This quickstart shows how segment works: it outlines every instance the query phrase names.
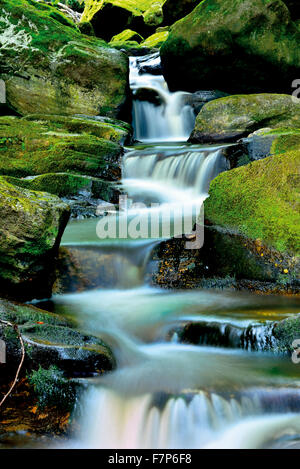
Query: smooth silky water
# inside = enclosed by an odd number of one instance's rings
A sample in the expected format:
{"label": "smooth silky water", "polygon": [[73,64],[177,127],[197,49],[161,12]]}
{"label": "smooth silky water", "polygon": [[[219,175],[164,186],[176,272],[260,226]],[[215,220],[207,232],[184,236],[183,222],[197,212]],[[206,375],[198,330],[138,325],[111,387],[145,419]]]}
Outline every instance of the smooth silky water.
{"label": "smooth silky water", "polygon": [[[153,249],[165,238],[190,233],[198,217],[211,180],[227,168],[222,146],[198,146],[185,143],[194,125],[195,117],[187,99],[188,93],[170,93],[162,76],[139,73],[142,65],[157,65],[160,56],[154,55],[131,59],[130,81],[134,96],[133,119],[136,139],[140,141],[135,147],[128,148],[124,158],[121,188],[130,200],[125,210],[107,215],[104,220],[124,225],[102,240],[99,236],[98,219],[73,221],[69,223],[62,241],[63,245],[84,249],[92,249],[94,256],[100,256],[114,273],[109,286],[80,293],[55,296],[52,300],[54,311],[72,317],[88,332],[98,335],[111,346],[117,361],[117,370],[104,376],[90,379],[88,388],[82,397],[80,431],[69,443],[67,447],[95,448],[253,448],[286,446],[300,437],[299,368],[288,359],[261,352],[251,352],[220,347],[186,345],[178,343],[176,333],[171,333],[175,327],[186,321],[202,321],[234,325],[242,327],[251,324],[264,328],[268,321],[282,319],[299,311],[292,298],[264,297],[248,294],[199,290],[179,291],[163,290],[150,286],[146,281]],[[144,236],[140,239],[136,233],[140,230]],[[156,228],[151,232],[153,221]],[[166,229],[172,224],[169,234]],[[141,99],[148,95],[147,101]]]}

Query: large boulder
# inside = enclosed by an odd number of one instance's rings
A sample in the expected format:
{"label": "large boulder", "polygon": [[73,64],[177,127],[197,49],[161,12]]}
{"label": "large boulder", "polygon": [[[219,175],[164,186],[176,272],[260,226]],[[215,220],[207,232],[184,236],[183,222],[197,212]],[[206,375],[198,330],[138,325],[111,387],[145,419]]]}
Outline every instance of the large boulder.
{"label": "large boulder", "polygon": [[255,94],[253,95],[234,95],[214,100],[204,105],[196,119],[195,127],[193,131],[190,140],[196,142],[226,141],[235,140],[261,128],[266,127],[271,129],[282,128],[300,128],[300,100],[294,102],[291,96],[286,95],[268,94]]}
{"label": "large boulder", "polygon": [[162,60],[165,76],[171,90],[180,90],[195,91],[201,89],[221,89],[229,93],[290,92],[293,80],[299,75],[300,63],[300,32],[297,26],[291,19],[290,13],[286,5],[280,0],[204,0],[187,16],[173,25],[169,37],[163,45],[161,50]]}
{"label": "large boulder", "polygon": [[[253,240],[259,240],[262,244],[275,249],[280,252],[288,253],[292,256],[299,256],[299,248],[300,244],[299,178],[300,149],[298,145],[296,149],[286,151],[223,173],[213,180],[210,186],[209,197],[205,202],[205,216],[212,224],[217,225],[232,232],[238,232]],[[260,252],[263,256],[263,248]]]}
{"label": "large boulder", "polygon": [[[51,365],[55,365],[69,376],[84,376],[112,369],[115,363],[110,349],[104,344],[102,340],[76,328],[76,323],[63,317],[29,305],[24,305],[0,299],[0,320],[9,322],[18,326],[25,345],[25,360],[24,367],[27,373],[33,369],[37,369],[41,366],[48,369]],[[20,362],[20,345],[15,331],[11,328],[0,322],[0,338],[6,342],[6,365],[2,370],[4,374],[16,369],[16,365]]]}
{"label": "large boulder", "polygon": [[54,279],[53,277],[54,263],[61,237],[69,217],[69,208],[58,197],[45,193],[31,191],[19,188],[10,184],[0,177],[0,217],[2,221],[0,232],[0,296],[27,299],[49,297]]}
{"label": "large boulder", "polygon": [[1,0],[0,29],[0,77],[5,81],[8,104],[22,115],[46,111],[50,114],[72,114],[103,115],[115,117],[121,112],[125,102],[128,86],[128,59],[124,54],[110,47],[102,41],[95,38],[81,35],[79,29],[64,15],[49,5],[31,0]]}
{"label": "large boulder", "polygon": [[0,174],[16,177],[23,177],[51,173],[69,172],[86,175],[96,176],[106,180],[118,180],[121,174],[120,159],[122,152],[122,147],[116,141],[123,141],[126,131],[120,127],[110,125],[92,120],[66,118],[55,116],[52,121],[42,116],[36,116],[22,119],[11,116],[6,117],[0,117],[0,139],[1,145],[0,168]]}

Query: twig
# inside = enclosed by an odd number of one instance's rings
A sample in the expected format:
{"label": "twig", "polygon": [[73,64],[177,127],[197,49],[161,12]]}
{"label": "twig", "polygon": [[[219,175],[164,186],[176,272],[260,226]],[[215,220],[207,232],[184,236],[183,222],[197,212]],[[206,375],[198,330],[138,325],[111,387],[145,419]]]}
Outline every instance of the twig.
{"label": "twig", "polygon": [[25,349],[23,339],[19,331],[18,326],[7,321],[0,319],[0,323],[4,324],[5,326],[9,326],[13,328],[16,332],[21,345],[21,349],[22,353],[21,360],[18,367],[15,377],[15,378],[9,390],[5,395],[1,401],[0,404],[0,408],[2,405],[11,393],[13,390],[18,380],[19,375],[25,358]]}

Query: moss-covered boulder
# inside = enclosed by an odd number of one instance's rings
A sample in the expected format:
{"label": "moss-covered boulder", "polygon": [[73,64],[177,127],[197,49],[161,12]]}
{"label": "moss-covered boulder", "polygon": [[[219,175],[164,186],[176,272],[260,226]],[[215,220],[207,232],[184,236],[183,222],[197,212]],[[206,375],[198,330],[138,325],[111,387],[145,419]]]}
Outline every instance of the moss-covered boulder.
{"label": "moss-covered boulder", "polygon": [[[17,325],[24,342],[25,350],[25,359],[23,372],[28,373],[32,370],[37,370],[40,366],[46,369],[54,365],[70,377],[83,376],[98,374],[112,369],[116,364],[110,350],[100,338],[92,336],[76,329],[76,324],[70,320],[29,305],[14,303],[0,299],[0,319]],[[15,371],[15,365],[19,363],[21,355],[21,348],[16,331],[11,327],[0,322],[0,338],[6,342],[6,362],[3,366],[1,377]]]}
{"label": "moss-covered boulder", "polygon": [[59,243],[70,214],[68,206],[62,202],[59,198],[49,194],[40,192],[35,192],[19,188],[10,184],[0,177],[0,215],[2,222],[0,234],[0,292],[2,296],[19,297],[27,299],[50,296],[53,279],[53,263],[59,247]]}
{"label": "moss-covered boulder", "polygon": [[285,95],[261,93],[263,94],[245,95],[234,95],[214,100],[206,104],[199,113],[196,119],[195,127],[192,133],[190,140],[196,142],[225,141],[235,140],[261,128],[266,127],[270,129],[283,128],[300,128],[300,99],[298,103],[293,101],[291,96]]}
{"label": "moss-covered boulder", "polygon": [[297,26],[291,19],[290,13],[286,5],[280,0],[204,0],[187,16],[173,25],[169,37],[161,49],[162,61],[167,81],[171,90],[179,90],[195,91],[201,89],[219,89],[231,93],[284,92],[289,93],[292,81],[299,75],[300,61],[300,32]]}
{"label": "moss-covered boulder", "polygon": [[205,217],[212,223],[232,231],[238,232],[254,240],[259,239],[264,244],[275,249],[280,252],[285,252],[295,256],[299,254],[300,239],[299,182],[300,149],[298,148],[254,162],[221,174],[212,181],[209,192],[209,197],[205,202]]}
{"label": "moss-covered boulder", "polygon": [[54,123],[39,116],[33,119],[20,119],[16,117],[0,117],[0,174],[17,177],[24,177],[49,173],[68,172],[96,176],[108,180],[115,180],[119,179],[121,172],[120,166],[121,146],[113,141],[98,137],[97,135],[103,135],[114,140],[120,139],[120,132],[123,136],[126,132],[118,128],[91,120],[71,119],[66,121],[55,117]]}
{"label": "moss-covered boulder", "polygon": [[0,73],[6,84],[8,104],[22,115],[46,111],[52,114],[71,114],[104,115],[115,117],[120,113],[126,100],[128,85],[128,60],[125,55],[110,47],[102,41],[95,38],[81,35],[74,23],[52,6],[32,0],[1,0],[0,29],[1,42],[0,61]]}

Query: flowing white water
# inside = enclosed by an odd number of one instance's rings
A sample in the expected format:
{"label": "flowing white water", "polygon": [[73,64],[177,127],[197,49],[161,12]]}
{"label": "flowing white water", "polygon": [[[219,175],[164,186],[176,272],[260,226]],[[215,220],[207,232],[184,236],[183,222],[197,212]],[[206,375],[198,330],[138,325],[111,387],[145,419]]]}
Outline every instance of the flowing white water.
{"label": "flowing white water", "polygon": [[[213,291],[164,291],[141,284],[152,247],[164,237],[160,229],[155,237],[148,233],[147,240],[135,240],[127,233],[127,239],[99,240],[96,235],[95,221],[71,222],[62,241],[68,246],[95,249],[104,258],[101,262],[113,270],[113,280],[107,288],[75,294],[59,295],[53,299],[56,312],[73,316],[88,333],[96,334],[111,346],[117,362],[117,370],[92,381],[83,398],[80,433],[72,443],[74,447],[93,448],[258,448],[277,444],[278,439],[285,436],[299,437],[300,428],[299,372],[289,360],[262,353],[253,353],[216,347],[186,345],[166,340],[167,334],[184,321],[203,321],[242,326],[254,323],[259,325],[265,319],[280,319],[294,312],[276,299],[264,299],[236,293],[217,293]],[[173,210],[173,218],[181,221],[170,235],[190,232],[208,192],[209,182],[227,166],[222,147],[204,147],[167,143],[132,148],[124,157],[122,186],[133,201],[143,203],[143,207],[130,206],[127,226],[138,215],[140,224],[154,222],[150,215],[159,214],[159,225],[170,218],[168,213]],[[142,65],[155,65],[159,59],[157,55],[144,58],[131,58],[131,87],[137,97],[148,96],[152,101],[135,100],[133,112],[136,139],[146,141],[186,141],[193,125],[194,117],[186,101],[187,93],[169,93],[163,77],[140,73]],[[185,216],[190,220],[187,226],[183,223]],[[130,283],[122,281],[123,277],[130,277]],[[132,266],[137,270],[132,276]],[[120,257],[127,262],[120,264]]]}
{"label": "flowing white water", "polygon": [[194,112],[192,108],[187,102],[188,93],[184,92],[180,92],[170,93],[163,76],[141,73],[141,68],[146,62],[148,66],[155,66],[160,63],[159,52],[145,57],[131,57],[130,62],[130,85],[133,92],[133,123],[136,139],[143,142],[174,141],[186,141],[189,137],[193,128],[195,120]]}

